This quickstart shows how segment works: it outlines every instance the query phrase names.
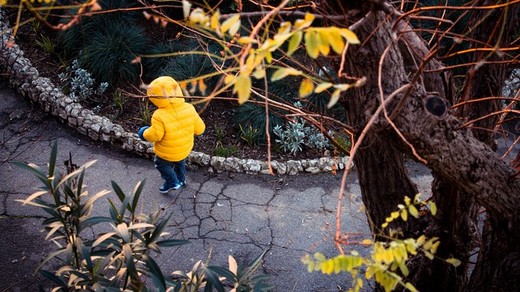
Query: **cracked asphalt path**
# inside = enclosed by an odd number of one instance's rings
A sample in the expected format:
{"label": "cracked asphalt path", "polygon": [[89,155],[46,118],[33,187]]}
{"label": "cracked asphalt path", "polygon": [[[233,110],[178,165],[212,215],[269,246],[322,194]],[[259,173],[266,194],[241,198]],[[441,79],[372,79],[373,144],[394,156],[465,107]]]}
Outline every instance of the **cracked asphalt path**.
{"label": "cracked asphalt path", "polygon": [[[173,239],[187,239],[191,243],[175,248],[168,248],[155,257],[166,274],[179,270],[190,270],[196,261],[210,259],[210,264],[226,266],[229,255],[246,262],[266,250],[262,272],[270,275],[276,291],[343,291],[350,287],[349,275],[343,274],[327,276],[318,273],[308,273],[300,258],[307,253],[323,252],[327,257],[339,254],[331,241],[335,230],[335,215],[341,177],[330,173],[312,175],[280,176],[233,174],[215,174],[206,169],[188,168],[187,187],[164,196],[157,191],[162,181],[151,160],[135,156],[113,149],[110,145],[93,142],[64,126],[14,93],[0,80],[0,222],[1,238],[0,291],[35,291],[39,283],[48,286],[43,278],[34,272],[40,261],[53,247],[41,231],[44,213],[35,207],[25,206],[14,200],[28,197],[40,183],[30,173],[11,164],[12,161],[32,162],[45,167],[53,141],[58,140],[58,161],[62,164],[71,155],[74,163],[80,165],[91,160],[98,160],[87,172],[86,183],[90,195],[105,189],[111,190],[112,179],[128,194],[139,180],[146,180],[141,202],[142,213],[150,213],[160,208],[173,215],[169,230]],[[364,213],[360,209],[360,192],[355,173],[350,177],[342,214],[342,231],[368,238],[369,230]],[[413,171],[422,189],[427,189],[431,179],[427,170],[417,168]],[[107,199],[99,199],[92,215],[108,214]],[[368,253],[362,247],[354,246],[360,253]],[[107,197],[116,199],[112,191]]]}

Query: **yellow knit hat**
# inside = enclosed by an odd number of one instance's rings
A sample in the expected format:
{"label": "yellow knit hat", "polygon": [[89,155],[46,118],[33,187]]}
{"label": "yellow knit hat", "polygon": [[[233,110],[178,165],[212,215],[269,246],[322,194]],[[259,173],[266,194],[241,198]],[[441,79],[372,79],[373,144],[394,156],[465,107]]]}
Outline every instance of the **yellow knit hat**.
{"label": "yellow knit hat", "polygon": [[152,81],[149,85],[147,89],[147,97],[163,97],[167,98],[178,97],[183,97],[182,89],[179,85],[176,80],[171,77],[167,76],[161,76]]}

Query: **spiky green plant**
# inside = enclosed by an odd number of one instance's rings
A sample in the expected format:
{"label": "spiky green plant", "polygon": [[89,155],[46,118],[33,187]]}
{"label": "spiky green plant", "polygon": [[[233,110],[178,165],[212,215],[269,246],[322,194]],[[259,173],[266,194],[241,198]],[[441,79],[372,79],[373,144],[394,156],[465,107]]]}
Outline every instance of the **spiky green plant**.
{"label": "spiky green plant", "polygon": [[147,51],[149,42],[144,33],[144,29],[139,25],[141,14],[131,10],[124,10],[135,6],[137,2],[128,0],[103,0],[99,3],[104,10],[118,9],[118,11],[96,14],[89,17],[83,17],[80,23],[58,33],[58,41],[61,52],[65,59],[78,59],[81,66],[91,72],[96,80],[109,82],[111,86],[134,82],[139,78],[140,66],[131,62],[139,55]]}
{"label": "spiky green plant", "polygon": [[[149,214],[138,213],[139,203],[145,182],[138,182],[130,194],[125,194],[118,184],[112,181],[112,188],[120,202],[109,201],[108,216],[90,216],[96,201],[110,192],[104,190],[90,197],[84,184],[85,172],[95,161],[89,162],[79,167],[73,163],[71,153],[67,162],[67,173],[62,173],[57,166],[57,142],[53,144],[47,169],[43,169],[35,164],[14,162],[20,167],[30,171],[39,179],[42,184],[35,193],[20,201],[24,204],[39,207],[48,214],[42,223],[48,232],[47,238],[57,244],[58,249],[47,256],[40,265],[39,269],[54,258],[63,264],[54,271],[39,270],[44,276],[58,285],[53,291],[151,291],[181,291],[186,292],[205,287],[207,291],[224,291],[224,280],[239,291],[269,291],[273,288],[266,283],[267,276],[257,273],[265,252],[253,260],[249,266],[245,267],[238,266],[231,255],[229,269],[223,267],[195,264],[191,274],[181,274],[179,279],[170,280],[163,272],[152,256],[152,250],[160,254],[162,248],[187,244],[186,240],[165,239],[171,214],[166,216],[161,209]],[[108,224],[110,232],[85,236],[84,231],[98,224]],[[151,279],[152,287],[146,287],[147,279]],[[192,281],[195,276],[198,281]]]}
{"label": "spiky green plant", "polygon": [[[138,182],[131,194],[126,195],[116,183],[112,182],[113,189],[119,200],[119,204],[110,200],[109,216],[92,217],[91,212],[96,201],[110,192],[105,190],[89,197],[84,184],[85,171],[96,161],[90,162],[75,168],[71,156],[68,161],[68,173],[64,174],[59,171],[56,164],[57,152],[57,143],[54,142],[47,170],[43,169],[36,165],[17,162],[17,165],[32,172],[42,183],[39,190],[20,202],[38,207],[49,214],[43,223],[48,233],[47,238],[60,246],[56,251],[51,253],[42,263],[40,267],[51,260],[57,258],[63,260],[64,266],[55,271],[42,271],[43,275],[57,284],[63,291],[92,289],[99,290],[111,289],[111,287],[119,287],[123,289],[141,290],[144,286],[144,282],[140,275],[151,277],[157,287],[163,287],[163,292],[167,284],[164,276],[151,255],[151,251],[160,251],[160,248],[185,244],[186,240],[163,239],[170,216],[163,216],[161,210],[148,214],[137,214],[139,201],[145,182]],[[86,237],[83,231],[100,223],[109,224],[113,231],[102,234],[93,239]]]}
{"label": "spiky green plant", "polygon": [[[218,58],[218,45],[210,43],[207,48],[203,48],[196,42],[190,39],[177,42],[176,47],[172,45],[170,47],[171,51],[174,55],[166,58],[164,68],[158,72],[162,75],[171,76],[180,81],[205,76],[209,76],[203,80],[210,91],[213,89],[218,79],[217,72],[214,65],[214,61],[217,65],[221,65],[221,62]],[[214,76],[209,75],[214,74]]]}

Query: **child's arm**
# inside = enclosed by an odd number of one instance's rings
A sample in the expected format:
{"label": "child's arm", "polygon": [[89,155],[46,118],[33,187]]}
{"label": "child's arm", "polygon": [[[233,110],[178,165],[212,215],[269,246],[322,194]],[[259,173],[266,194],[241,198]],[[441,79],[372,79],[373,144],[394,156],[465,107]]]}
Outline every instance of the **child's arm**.
{"label": "child's arm", "polygon": [[200,135],[205,131],[205,127],[206,127],[204,122],[196,112],[197,117],[195,121],[194,134],[196,135]]}
{"label": "child's arm", "polygon": [[164,125],[162,121],[157,114],[157,111],[152,115],[151,126],[143,132],[143,135],[146,140],[150,142],[156,142],[162,140],[163,137],[165,132]]}

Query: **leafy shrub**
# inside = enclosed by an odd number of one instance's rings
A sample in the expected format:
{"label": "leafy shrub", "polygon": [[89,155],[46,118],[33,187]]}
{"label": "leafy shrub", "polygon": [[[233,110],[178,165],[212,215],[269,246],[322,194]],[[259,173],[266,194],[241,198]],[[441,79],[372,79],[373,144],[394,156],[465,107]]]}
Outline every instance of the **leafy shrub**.
{"label": "leafy shrub", "polygon": [[[163,214],[162,210],[147,214],[138,213],[140,197],[145,183],[139,181],[130,194],[126,195],[116,183],[112,181],[112,187],[119,200],[118,204],[109,199],[110,208],[107,216],[91,216],[91,212],[97,200],[105,196],[109,191],[104,190],[89,197],[84,184],[85,171],[96,161],[89,162],[79,167],[72,164],[72,157],[68,160],[67,174],[62,174],[57,168],[57,142],[53,144],[47,170],[36,165],[17,162],[15,164],[33,173],[42,184],[38,190],[20,202],[38,207],[48,214],[43,223],[48,233],[47,238],[58,245],[58,249],[50,254],[41,264],[38,269],[51,260],[58,259],[62,266],[55,271],[40,270],[44,276],[58,285],[53,291],[150,291],[146,284],[148,279],[152,280],[154,291],[198,291],[203,288],[207,291],[224,291],[224,285],[229,285],[240,291],[269,291],[273,288],[266,283],[268,276],[256,273],[261,264],[264,253],[258,256],[246,267],[237,264],[233,257],[229,256],[229,269],[218,266],[208,266],[200,262],[195,264],[191,273],[185,274],[177,272],[180,278],[170,279],[164,274],[152,255],[153,251],[160,253],[162,248],[182,245],[188,243],[186,240],[164,239],[168,234],[167,229],[171,215]],[[100,234],[94,234],[92,239],[85,237],[86,230],[91,234],[90,228],[99,224],[107,224],[111,227],[101,229],[113,231]]]}
{"label": "leafy shrub", "polygon": [[76,101],[82,101],[95,96],[103,94],[108,87],[108,83],[104,82],[101,83],[95,88],[96,81],[94,79],[88,71],[80,67],[78,61],[74,60],[70,66],[66,68],[66,71],[58,75],[59,79],[64,85],[63,89],[65,93],[69,95],[69,97]]}
{"label": "leafy shrub", "polygon": [[[156,76],[164,75],[171,76],[179,81],[191,79],[213,74],[217,72],[213,64],[214,61],[217,65],[221,63],[216,57],[219,53],[219,49],[217,45],[213,44],[209,44],[207,49],[203,48],[196,42],[190,39],[183,41],[178,41],[174,44],[163,46],[158,49],[169,49],[163,53],[174,53],[175,55],[165,58],[163,70],[157,71],[158,75]],[[204,78],[204,84],[208,87],[207,90],[212,91],[218,79],[216,76],[212,77],[208,76],[207,78]]]}
{"label": "leafy shrub", "polygon": [[140,72],[140,65],[132,62],[138,55],[143,53],[147,50],[149,43],[142,28],[138,26],[116,21],[108,21],[103,29],[98,29],[92,32],[92,40],[85,47],[80,57],[80,64],[86,68],[99,80],[106,81],[114,85],[132,83],[138,81]]}
{"label": "leafy shrub", "polygon": [[124,0],[104,0],[99,3],[105,10],[112,9],[123,9],[117,12],[96,14],[89,17],[83,17],[80,23],[58,33],[58,42],[62,51],[62,55],[67,59],[78,59],[81,66],[89,70],[97,80],[106,81],[113,85],[123,84],[135,82],[138,78],[140,73],[140,66],[131,62],[140,54],[146,52],[149,46],[149,41],[145,36],[144,30],[139,24],[139,14],[134,11],[125,11],[125,9],[135,6],[136,1]]}
{"label": "leafy shrub", "polygon": [[[354,250],[349,254],[342,254],[333,258],[327,258],[319,252],[311,256],[307,254],[302,260],[309,272],[318,271],[329,276],[333,273],[348,272],[352,277],[352,288],[348,291],[360,291],[363,287],[363,277],[367,280],[373,279],[387,291],[394,291],[399,285],[405,290],[418,291],[410,282],[406,282],[406,278],[410,273],[406,263],[413,257],[421,254],[432,261],[441,242],[437,237],[427,238],[424,234],[416,238],[410,238],[402,239],[398,238],[399,231],[388,229],[388,242],[376,241],[369,239],[363,240],[360,244],[370,246],[372,250],[370,257],[364,257]],[[389,223],[398,220],[407,221],[409,217],[419,218],[421,213],[435,215],[437,210],[435,203],[431,201],[424,201],[420,199],[420,194],[417,194],[413,200],[406,196],[403,204],[398,204],[398,211],[392,212],[382,225],[382,229],[388,228]],[[445,262],[456,267],[462,263],[454,258],[447,258]]]}
{"label": "leafy shrub", "polygon": [[[317,149],[324,149],[330,146],[330,142],[325,137],[318,129],[313,126],[306,126],[306,122],[302,117],[297,117],[294,119],[287,122],[284,126],[278,125],[273,129],[274,134],[279,138],[274,140],[280,144],[285,152],[289,152],[293,154],[302,151],[305,147]],[[297,102],[294,106],[301,107],[301,103]]]}

